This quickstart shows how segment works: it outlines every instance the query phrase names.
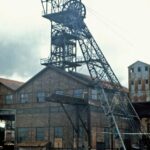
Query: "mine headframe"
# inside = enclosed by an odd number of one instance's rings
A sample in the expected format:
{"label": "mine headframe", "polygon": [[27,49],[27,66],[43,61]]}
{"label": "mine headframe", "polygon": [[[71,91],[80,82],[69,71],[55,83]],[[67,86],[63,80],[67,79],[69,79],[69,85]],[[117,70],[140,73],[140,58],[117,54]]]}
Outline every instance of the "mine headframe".
{"label": "mine headframe", "polygon": [[[134,139],[139,140],[143,132],[139,124],[140,119],[134,108],[131,103],[130,99],[128,97],[127,93],[125,93],[119,81],[98,45],[89,30],[84,21],[86,14],[86,9],[81,0],[41,0],[43,8],[43,17],[44,17],[51,21],[51,55],[49,59],[43,60],[42,64],[47,65],[45,66],[52,65],[61,68],[67,71],[76,71],[76,67],[80,66],[80,64],[85,63],[87,66],[90,76],[93,81],[93,85],[98,92],[100,104],[111,125],[117,133],[120,140],[120,144],[123,149],[126,150],[126,147],[124,143],[123,136],[123,132],[120,128],[119,123],[124,119],[129,128],[131,133],[138,133]],[[108,95],[103,87],[103,82],[101,81],[110,82],[113,93],[114,94]],[[77,56],[77,43],[78,43],[82,52],[84,59],[83,61],[78,61]]]}
{"label": "mine headframe", "polygon": [[[83,16],[78,19],[82,20],[85,16],[85,8],[83,4],[82,6],[80,1],[72,0],[73,1],[64,0],[48,0],[46,1],[42,0],[43,11],[44,15],[43,16],[51,21],[51,54],[50,58],[42,60],[42,64],[47,66],[48,65],[53,65],[63,69],[67,71],[76,71],[76,68],[81,65],[77,61],[77,38],[79,38],[75,35],[71,33],[73,32],[69,29],[72,28],[73,30],[73,26],[76,24],[76,28],[79,28],[80,25],[76,22],[75,24],[77,16],[81,15]],[[72,13],[72,9],[74,9],[75,10],[73,16]],[[82,9],[78,11],[75,8]],[[73,8],[70,8],[70,3]],[[81,22],[80,20],[79,23]]]}

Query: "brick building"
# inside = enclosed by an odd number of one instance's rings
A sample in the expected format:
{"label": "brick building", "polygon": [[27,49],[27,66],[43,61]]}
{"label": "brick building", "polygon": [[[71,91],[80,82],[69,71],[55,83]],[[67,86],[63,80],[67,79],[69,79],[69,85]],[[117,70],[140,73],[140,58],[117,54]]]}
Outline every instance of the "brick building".
{"label": "brick building", "polygon": [[[66,72],[62,70],[55,67],[50,66],[45,68],[28,81],[22,85],[13,92],[13,100],[7,104],[3,102],[1,104],[1,110],[8,108],[15,111],[15,144],[17,148],[22,149],[28,149],[29,147],[34,149],[38,149],[40,148],[45,149],[49,146],[57,148],[69,148],[71,149],[77,147],[77,143],[80,148],[85,147],[87,150],[88,144],[88,130],[87,132],[88,123],[90,123],[91,145],[94,150],[97,147],[103,147],[108,148],[113,147],[118,148],[118,138],[113,135],[114,131],[113,132],[108,123],[107,118],[102,112],[102,108],[93,106],[91,105],[89,109],[86,105],[82,105],[88,98],[91,103],[97,104],[97,91],[93,87],[91,83],[91,79],[87,76],[82,74],[70,72]],[[61,95],[68,96],[64,98],[68,98],[67,104],[55,103],[55,100],[60,99]],[[112,92],[110,84],[105,81],[103,85],[108,94]],[[126,124],[121,121],[119,125],[122,130],[128,130]],[[68,102],[74,100],[78,101],[80,105],[72,105]],[[76,129],[74,126],[78,127],[80,131],[77,136]],[[129,137],[124,136],[124,140]],[[53,102],[49,102],[50,98]],[[2,98],[1,101],[5,101]]]}
{"label": "brick building", "polygon": [[16,89],[20,87],[23,83],[21,82],[16,81],[2,78],[0,78],[0,105],[5,104],[12,104],[13,102],[13,95]]}
{"label": "brick building", "polygon": [[[98,97],[97,92],[92,85],[91,79],[87,76],[82,74],[64,71],[55,67],[50,66],[45,68],[25,83],[6,79],[0,79],[0,119],[6,121],[7,126],[7,130],[15,131],[15,147],[22,150],[29,149],[48,149],[49,146],[56,148],[71,149],[77,147],[77,135],[78,137],[78,144],[79,148],[83,148],[83,144],[87,150],[88,136],[87,131],[88,123],[90,123],[91,145],[94,150],[97,147],[104,147],[107,149],[114,148],[118,148],[118,139],[115,135],[115,131],[109,126],[107,118],[103,113],[102,108],[93,106],[91,105],[89,109],[83,104],[88,99],[91,104],[98,104],[97,96]],[[149,131],[150,123],[148,110],[150,105],[149,102],[149,65],[139,61],[129,66],[129,91],[130,96],[133,100],[133,103],[143,122],[146,130]],[[111,85],[107,82],[103,82],[103,85],[108,95],[112,92]],[[125,131],[129,130],[124,121],[119,123],[120,128]],[[77,125],[81,133],[78,136],[75,131]],[[75,100],[81,105],[71,104]],[[64,95],[68,102],[64,104]],[[124,135],[123,138],[129,140],[129,137]],[[145,100],[144,97],[145,92],[146,93]],[[59,103],[61,99],[62,103]]]}
{"label": "brick building", "polygon": [[2,122],[2,120],[4,121],[5,120],[5,128],[0,127],[0,145],[6,145],[8,141],[13,143],[15,140],[15,109],[11,109],[15,107],[12,106],[13,103],[15,90],[23,84],[24,83],[12,80],[1,78],[0,79],[0,118],[1,122],[0,123],[4,124],[4,122]]}

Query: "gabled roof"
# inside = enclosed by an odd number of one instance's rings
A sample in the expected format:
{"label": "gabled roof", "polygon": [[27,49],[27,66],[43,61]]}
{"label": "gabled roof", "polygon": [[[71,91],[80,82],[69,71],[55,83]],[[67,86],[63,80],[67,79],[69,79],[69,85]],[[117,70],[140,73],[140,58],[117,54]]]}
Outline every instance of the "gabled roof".
{"label": "gabled roof", "polygon": [[0,83],[7,87],[8,88],[12,90],[16,90],[18,88],[22,85],[23,85],[23,82],[21,82],[13,80],[2,78],[0,78]]}
{"label": "gabled roof", "polygon": [[74,76],[67,72],[57,67],[50,65],[48,66],[43,69],[38,73],[30,79],[17,89],[18,90],[19,90],[25,86],[25,85],[29,83],[37,77],[39,76],[44,72],[49,69],[51,69],[55,71],[60,74],[64,75],[77,81],[87,86],[89,83],[88,82],[81,79],[75,76]]}
{"label": "gabled roof", "polygon": [[[64,75],[70,78],[75,80],[80,83],[86,86],[90,86],[94,85],[91,83],[93,83],[91,77],[87,75],[75,72],[67,72],[57,67],[50,65],[48,66],[43,69],[38,73],[34,76],[21,86],[16,90],[19,90],[25,86],[27,84],[33,80],[37,77],[39,76],[48,69],[51,69],[62,75]],[[103,81],[100,83],[104,84],[102,86],[106,89],[111,89],[113,88],[111,83],[107,81]],[[128,90],[124,87],[123,88],[123,89],[126,93]]]}
{"label": "gabled roof", "polygon": [[[83,74],[75,72],[70,72],[70,74],[76,77],[81,80],[83,80],[89,84],[90,86],[92,84],[92,80],[90,76]],[[103,87],[103,88],[108,89],[112,89],[113,88],[112,84],[108,81],[101,81],[101,83]],[[122,87],[123,89],[122,90],[127,93],[128,93],[128,89],[126,87]]]}
{"label": "gabled roof", "polygon": [[137,61],[135,62],[129,66],[127,67],[129,68],[136,64],[136,63],[140,63],[144,64],[148,66],[150,66],[150,64],[145,63],[141,61]]}
{"label": "gabled roof", "polygon": [[90,76],[83,74],[75,72],[69,72],[69,74],[77,78],[86,82],[90,84],[92,82],[92,78],[91,80]]}

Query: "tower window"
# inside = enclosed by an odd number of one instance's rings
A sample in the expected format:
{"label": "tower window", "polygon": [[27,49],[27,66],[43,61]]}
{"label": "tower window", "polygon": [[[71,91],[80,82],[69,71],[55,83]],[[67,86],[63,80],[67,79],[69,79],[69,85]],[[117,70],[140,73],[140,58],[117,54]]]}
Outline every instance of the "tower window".
{"label": "tower window", "polygon": [[130,71],[131,73],[134,72],[134,68],[131,68]]}
{"label": "tower window", "polygon": [[148,66],[145,66],[145,71],[148,71]]}
{"label": "tower window", "polygon": [[138,72],[141,72],[141,67],[138,67]]}
{"label": "tower window", "polygon": [[146,78],[145,83],[148,84],[148,79],[147,80]]}
{"label": "tower window", "polygon": [[141,80],[138,80],[138,84],[141,84]]}
{"label": "tower window", "polygon": [[132,85],[134,85],[134,81],[132,79],[131,84]]}

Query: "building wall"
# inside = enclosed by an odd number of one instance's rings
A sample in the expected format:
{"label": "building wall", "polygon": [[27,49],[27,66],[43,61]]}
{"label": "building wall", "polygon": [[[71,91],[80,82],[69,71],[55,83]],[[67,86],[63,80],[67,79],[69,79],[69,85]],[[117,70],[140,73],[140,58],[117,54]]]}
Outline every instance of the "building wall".
{"label": "building wall", "polygon": [[[60,104],[45,101],[45,97],[50,96],[54,93],[64,94],[65,95],[76,96],[82,98],[88,94],[89,98],[96,102],[97,97],[95,89],[93,89],[75,79],[60,73],[52,69],[45,69],[45,71],[42,71],[29,81],[25,83],[22,87],[18,89],[14,95],[13,104],[11,105],[5,105],[2,107],[10,107],[16,109],[16,131],[15,129],[16,144],[27,142],[29,143],[37,141],[50,141],[53,147],[62,148],[69,148],[76,147],[76,134],[73,129],[72,125]],[[92,148],[96,148],[96,143],[99,142],[105,143],[107,148],[109,148],[111,142],[110,138],[112,132],[116,132],[109,129],[110,125],[107,119],[108,119],[103,113],[100,108],[90,107],[91,125],[91,134]],[[79,123],[80,133],[79,144],[81,148],[83,144],[87,148],[88,139],[87,134],[79,118],[76,114],[78,112],[83,120],[87,125],[87,119],[89,116],[85,107],[81,107],[77,112],[76,107],[66,104],[64,106],[68,113],[74,125],[76,126],[78,121]],[[117,143],[118,139],[113,137],[113,144],[116,149],[117,147]],[[128,126],[123,126],[122,122],[118,125],[124,130]]]}
{"label": "building wall", "polygon": [[[14,96],[13,98],[14,92],[14,91],[4,85],[0,83],[0,120],[1,118],[4,122],[5,121],[4,133],[6,134],[2,135],[1,134],[1,138],[0,142],[1,144],[5,142],[14,142],[15,138],[14,130],[15,128],[15,110],[10,108],[12,108],[12,107]],[[13,116],[13,121],[12,119]]]}
{"label": "building wall", "polygon": [[139,62],[137,62],[130,66],[128,70],[129,74],[129,90],[130,96],[133,102],[139,102],[150,101],[150,70],[150,66],[144,63],[137,61]]}
{"label": "building wall", "polygon": [[[14,91],[8,88],[2,84],[0,82],[0,108],[1,108],[6,104],[7,104],[8,101],[6,101],[6,97],[9,96],[13,95]],[[12,105],[12,100],[10,102]]]}
{"label": "building wall", "polygon": [[[54,93],[60,93],[69,95],[73,96],[73,95],[81,97],[85,94],[90,93],[89,97],[96,100],[96,96],[95,92],[87,86],[73,79],[49,69],[44,72],[30,81],[17,91],[16,96],[16,100],[15,102],[17,107],[16,116],[16,132],[17,130],[16,140],[18,143],[26,141],[36,141],[40,140],[46,141],[50,141],[53,147],[66,148],[76,147],[76,134],[67,116],[62,108],[60,104],[48,102],[37,102],[37,92],[45,92],[47,97]],[[103,113],[97,107],[97,110],[91,108],[91,119],[92,147],[96,149],[96,142],[106,142],[110,144],[110,140],[108,141],[109,137],[103,134],[108,129],[109,123],[108,125],[107,119]],[[81,129],[80,133],[79,144],[81,148],[83,144],[87,148],[88,139],[87,134],[81,122],[76,114],[76,107],[68,105],[64,105],[67,111],[70,116],[73,123],[75,126],[77,123],[77,119],[79,122],[79,128]],[[80,108],[78,112],[83,120],[87,122],[88,115],[85,108]],[[21,94],[28,94],[27,99],[25,103],[21,103]],[[41,130],[41,134],[37,132]],[[41,140],[40,138],[41,135]]]}
{"label": "building wall", "polygon": [[[139,61],[137,62],[136,62],[128,68],[129,78],[129,94],[131,98],[132,102],[149,102],[150,100],[150,65],[147,64]],[[141,118],[141,123],[142,127],[144,130],[144,132],[150,132],[150,121],[149,117],[145,118]],[[142,110],[142,107],[141,108]]]}
{"label": "building wall", "polygon": [[[15,102],[17,107],[16,118],[16,120],[17,142],[32,141],[36,141],[40,140],[47,141],[51,141],[52,145],[52,146],[61,147],[61,146],[66,147],[72,147],[73,143],[72,144],[73,138],[73,130],[71,125],[69,121],[60,104],[48,102],[43,101],[45,100],[38,101],[38,93],[45,93],[44,97],[49,96],[54,93],[59,93],[72,95],[76,93],[77,89],[82,90],[82,94],[83,93],[89,89],[84,85],[77,81],[57,72],[50,69],[48,69],[42,73],[38,76],[33,79],[20,89],[18,90],[16,94],[16,98]],[[74,107],[68,105],[66,106],[65,106],[69,113],[70,113],[73,120],[75,123]],[[22,100],[23,97],[21,97],[22,93],[24,95],[24,100]],[[22,137],[24,133],[27,138]],[[39,137],[38,134],[38,130],[39,132]],[[41,140],[40,138],[41,135]]]}

